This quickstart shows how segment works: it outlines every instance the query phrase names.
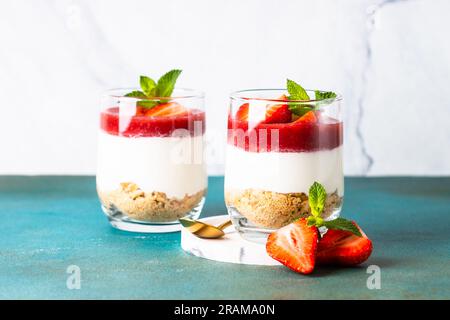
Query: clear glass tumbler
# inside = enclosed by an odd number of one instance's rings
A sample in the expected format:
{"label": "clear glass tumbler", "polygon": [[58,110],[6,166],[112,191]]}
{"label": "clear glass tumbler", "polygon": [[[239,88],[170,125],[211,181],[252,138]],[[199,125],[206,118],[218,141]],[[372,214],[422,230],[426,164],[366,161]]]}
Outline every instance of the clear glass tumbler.
{"label": "clear glass tumbler", "polygon": [[171,232],[180,230],[178,219],[182,217],[198,218],[202,209],[207,188],[207,179],[206,168],[203,158],[203,138],[205,127],[204,97],[203,93],[188,89],[175,89],[172,97],[141,99],[123,96],[135,88],[111,90],[104,95],[101,103],[100,122],[98,141],[97,190],[103,210],[113,227],[124,230],[139,232]]}
{"label": "clear glass tumbler", "polygon": [[[241,90],[232,94],[228,120],[228,136],[226,152],[225,187],[225,198],[228,211],[234,226],[241,235],[248,240],[263,241],[269,233],[290,223],[296,219],[310,214],[308,199],[308,192],[311,185],[317,181],[325,187],[327,194],[323,218],[332,219],[338,216],[342,206],[344,190],[343,167],[343,126],[341,106],[342,99],[339,95],[335,98],[321,101],[312,100],[304,101],[287,100],[288,93],[282,89]],[[315,92],[307,90],[311,97]],[[297,114],[291,112],[294,106]]]}

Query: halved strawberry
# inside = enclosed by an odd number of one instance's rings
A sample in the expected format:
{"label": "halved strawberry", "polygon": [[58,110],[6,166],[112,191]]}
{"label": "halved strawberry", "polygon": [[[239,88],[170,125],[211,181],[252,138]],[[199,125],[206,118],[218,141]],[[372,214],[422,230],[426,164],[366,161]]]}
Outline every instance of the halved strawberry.
{"label": "halved strawberry", "polygon": [[249,107],[249,103],[244,103],[246,104],[241,105],[236,113],[235,119],[242,121],[248,121]]}
{"label": "halved strawberry", "polygon": [[[265,123],[286,123],[291,121],[292,117],[292,113],[289,109],[288,105],[286,104],[277,104],[275,105],[268,105],[266,109],[265,118],[264,124]],[[276,100],[282,100],[287,101],[287,96],[283,95]]]}
{"label": "halved strawberry", "polygon": [[319,242],[317,250],[317,263],[324,265],[337,265],[352,266],[360,264],[368,259],[371,254],[373,246],[371,241],[364,233],[354,221],[353,223],[360,231],[363,237],[360,237],[348,231],[329,229]]}
{"label": "halved strawberry", "polygon": [[[271,105],[267,106],[265,114],[262,114],[263,119],[258,120],[257,122],[270,123],[286,123],[291,121],[292,114],[289,109],[287,104],[279,104],[275,105]],[[240,121],[245,121],[243,122],[249,121],[249,103],[244,103],[246,104],[241,105],[236,113],[235,118]]]}
{"label": "halved strawberry", "polygon": [[288,105],[272,105],[274,106],[269,106],[266,110],[266,114],[264,123],[286,123],[291,121],[292,115],[291,111],[289,110]]}
{"label": "halved strawberry", "polygon": [[188,113],[188,109],[184,107],[178,103],[174,102],[168,102],[170,103],[166,103],[160,104],[150,109],[145,112],[145,116],[154,116],[158,117],[163,116],[177,116],[184,115]]}
{"label": "halved strawberry", "polygon": [[146,109],[138,105],[136,108],[136,116],[144,116],[146,111]]}
{"label": "halved strawberry", "polygon": [[308,226],[306,219],[300,219],[280,229],[269,235],[266,245],[266,251],[271,257],[294,271],[305,274],[309,274],[313,271],[315,264],[318,235],[317,227],[312,226]]}
{"label": "halved strawberry", "polygon": [[308,111],[308,112],[293,122],[292,123],[292,124],[307,123],[315,123],[318,121],[316,116],[314,112],[315,111]]}

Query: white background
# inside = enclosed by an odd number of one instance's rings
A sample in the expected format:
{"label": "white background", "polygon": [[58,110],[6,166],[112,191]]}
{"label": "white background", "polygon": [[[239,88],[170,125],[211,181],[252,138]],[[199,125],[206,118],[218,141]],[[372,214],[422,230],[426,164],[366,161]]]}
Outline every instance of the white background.
{"label": "white background", "polygon": [[449,0],[399,0],[395,1],[359,0],[214,0],[168,1],[112,0],[2,0],[0,7],[0,174],[95,174],[97,116],[100,93],[110,88],[136,85],[139,74],[146,74],[156,78],[168,69],[179,68],[184,70],[178,85],[200,89],[207,93],[208,130],[210,173],[219,175],[223,169],[223,150],[228,93],[234,89],[283,87],[287,76],[308,87],[334,90],[343,94],[345,101],[345,172],[350,175],[450,175],[450,81]]}

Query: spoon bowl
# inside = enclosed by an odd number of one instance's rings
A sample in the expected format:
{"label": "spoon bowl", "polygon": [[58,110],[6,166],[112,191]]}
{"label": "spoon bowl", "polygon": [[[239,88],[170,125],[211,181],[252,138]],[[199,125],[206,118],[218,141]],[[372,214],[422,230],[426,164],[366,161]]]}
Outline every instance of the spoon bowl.
{"label": "spoon bowl", "polygon": [[183,227],[196,236],[200,238],[215,239],[223,237],[225,234],[223,230],[232,224],[230,219],[216,227],[201,221],[184,218],[180,218],[179,221]]}

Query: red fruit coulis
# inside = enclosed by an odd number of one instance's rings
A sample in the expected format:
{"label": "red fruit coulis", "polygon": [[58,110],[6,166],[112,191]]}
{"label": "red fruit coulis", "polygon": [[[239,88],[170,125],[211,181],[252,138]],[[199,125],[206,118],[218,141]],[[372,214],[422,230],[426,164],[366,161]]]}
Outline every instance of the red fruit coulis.
{"label": "red fruit coulis", "polygon": [[322,117],[318,117],[318,121],[313,123],[309,122],[276,123],[270,124],[260,123],[253,126],[246,121],[230,118],[228,120],[228,143],[246,151],[255,152],[310,152],[322,150],[331,150],[343,144],[343,126],[342,122],[331,118]]}
{"label": "red fruit coulis", "polygon": [[205,112],[197,109],[190,109],[188,113],[183,115],[154,117],[142,115],[136,115],[132,116],[119,114],[119,107],[113,107],[105,110],[100,114],[100,128],[109,134],[127,137],[166,137],[176,135],[175,130],[180,129],[185,129],[190,136],[202,135],[205,131]]}

